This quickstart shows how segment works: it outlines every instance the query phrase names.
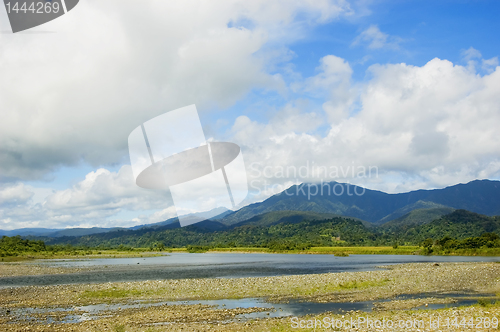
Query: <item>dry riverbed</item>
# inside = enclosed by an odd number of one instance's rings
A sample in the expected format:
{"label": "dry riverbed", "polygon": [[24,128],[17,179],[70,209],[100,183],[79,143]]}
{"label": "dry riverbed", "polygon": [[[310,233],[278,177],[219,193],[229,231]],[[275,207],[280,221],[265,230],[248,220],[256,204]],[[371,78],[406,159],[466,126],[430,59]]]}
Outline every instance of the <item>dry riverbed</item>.
{"label": "dry riverbed", "polygon": [[81,268],[59,267],[52,267],[39,264],[27,264],[23,262],[13,262],[11,263],[4,263],[0,264],[0,277],[20,276],[29,275],[46,275],[57,274],[76,273],[93,270],[90,268]]}
{"label": "dry riverbed", "polygon": [[[242,314],[270,310],[262,307],[228,309],[223,307],[200,304],[186,304],[166,305],[157,303],[169,301],[224,299],[263,298],[278,305],[291,301],[301,300],[319,303],[332,302],[348,303],[392,298],[402,294],[436,293],[500,294],[500,263],[446,263],[438,264],[421,263],[389,266],[386,270],[287,276],[223,279],[191,279],[50,286],[35,286],[0,289],[0,331],[232,331],[282,331],[295,330],[290,317],[280,318],[242,319]],[[428,322],[437,317],[487,317],[500,319],[500,305],[488,305],[437,310],[407,310],[427,304],[440,303],[452,303],[456,299],[444,297],[440,298],[415,299],[387,301],[376,306],[372,313],[348,312],[341,314],[322,314],[315,317],[301,317],[303,321],[312,320],[369,317],[373,319],[409,320],[418,318]],[[103,304],[117,304],[101,311],[95,318],[74,323],[60,323],[70,316],[86,317],[78,307]],[[12,314],[25,308],[35,308],[44,310],[31,312],[23,318]],[[157,305],[138,307],[126,306],[132,302],[140,300]],[[439,330],[462,331],[462,327],[450,326],[440,326]],[[416,327],[402,330],[432,330],[427,328]],[[378,330],[367,328],[360,326],[359,330]]]}

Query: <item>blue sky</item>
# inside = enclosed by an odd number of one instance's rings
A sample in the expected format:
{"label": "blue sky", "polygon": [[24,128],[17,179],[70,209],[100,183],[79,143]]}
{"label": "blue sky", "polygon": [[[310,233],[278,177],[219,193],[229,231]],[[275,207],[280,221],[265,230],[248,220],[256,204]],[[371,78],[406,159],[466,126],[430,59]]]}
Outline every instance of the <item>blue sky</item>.
{"label": "blue sky", "polygon": [[[293,53],[285,64],[304,77],[316,75],[320,59],[326,55],[333,54],[349,61],[353,69],[353,80],[364,81],[371,77],[367,70],[372,64],[403,63],[421,67],[434,58],[445,59],[460,65],[466,64],[463,52],[471,47],[479,51],[485,59],[496,57],[500,54],[500,35],[495,32],[500,30],[500,22],[497,18],[500,11],[500,3],[493,1],[366,1],[359,17],[349,17],[312,27],[306,31],[305,36],[286,46]],[[281,105],[288,100],[266,90],[255,90],[226,111],[208,114],[206,122],[215,122],[222,112],[233,119],[245,112],[254,112],[254,108],[248,105]],[[352,44],[362,32],[374,24],[382,33],[387,34],[389,39],[398,37],[397,48],[385,47],[370,50],[365,43]],[[269,117],[269,113],[263,111],[259,116],[264,120]],[[282,74],[282,69],[275,71]],[[485,74],[479,69],[479,74]]]}
{"label": "blue sky", "polygon": [[[380,172],[376,178],[344,177],[256,178],[247,202],[262,200],[296,182],[328,180],[347,181],[375,189],[394,192],[443,187],[479,178],[500,179],[500,144],[496,129],[500,123],[499,19],[500,5],[497,1],[360,1],[326,0],[313,3],[280,1],[230,2],[191,1],[181,5],[149,3],[135,11],[133,1],[87,1],[79,4],[70,14],[24,33],[10,34],[6,14],[0,10],[0,84],[0,111],[4,120],[0,128],[0,230],[24,227],[126,226],[159,221],[177,215],[168,192],[153,192],[135,187],[129,164],[126,136],[139,124],[172,109],[196,103],[206,136],[219,141],[230,141],[240,144],[247,165],[276,170],[284,166],[300,167],[309,164],[340,168],[376,166]],[[264,179],[276,187],[272,190],[263,189]]]}

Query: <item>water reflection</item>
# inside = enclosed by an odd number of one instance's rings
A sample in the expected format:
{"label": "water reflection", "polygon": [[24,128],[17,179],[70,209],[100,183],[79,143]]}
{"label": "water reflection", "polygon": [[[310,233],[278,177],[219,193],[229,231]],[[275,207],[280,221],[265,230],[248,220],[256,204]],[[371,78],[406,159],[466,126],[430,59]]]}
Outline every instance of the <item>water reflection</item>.
{"label": "water reflection", "polygon": [[[208,305],[218,309],[256,308],[265,309],[264,311],[236,315],[235,320],[246,320],[260,318],[276,318],[292,316],[302,316],[311,314],[315,315],[330,312],[334,314],[340,314],[350,311],[356,311],[371,312],[377,303],[393,300],[404,300],[432,298],[445,299],[453,298],[456,302],[450,303],[437,303],[429,304],[428,307],[420,306],[412,309],[426,309],[430,310],[476,304],[480,298],[493,298],[495,294],[453,293],[423,293],[421,294],[403,294],[390,299],[385,299],[373,301],[349,302],[335,302],[319,303],[295,300],[285,303],[271,303],[262,298],[227,299],[213,300],[180,301],[158,302],[134,301],[126,303],[108,304],[100,304],[62,308],[17,308],[8,313],[2,312],[1,316],[12,316],[11,321],[19,321],[43,323],[74,323],[106,317],[112,317],[114,312],[121,310],[164,306],[187,305]],[[170,324],[170,321],[157,324]],[[54,318],[59,315],[59,319]]]}

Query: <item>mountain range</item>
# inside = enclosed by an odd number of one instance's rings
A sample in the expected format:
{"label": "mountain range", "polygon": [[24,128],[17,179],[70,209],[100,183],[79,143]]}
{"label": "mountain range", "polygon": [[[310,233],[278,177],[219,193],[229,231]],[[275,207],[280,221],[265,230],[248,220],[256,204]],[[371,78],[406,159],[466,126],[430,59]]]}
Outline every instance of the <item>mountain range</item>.
{"label": "mountain range", "polygon": [[[399,233],[429,223],[456,210],[465,210],[486,216],[500,215],[500,181],[484,180],[476,180],[465,184],[460,184],[440,189],[411,191],[406,193],[390,194],[343,183],[332,182],[323,184],[323,195],[318,185],[310,184],[296,185],[261,202],[248,205],[234,212],[224,209],[220,209],[217,216],[192,226],[205,231],[228,230],[248,225],[268,227],[282,223],[296,224],[306,220],[323,220],[344,217],[362,224],[366,229],[377,228],[381,234]],[[103,238],[135,233],[139,235],[155,231],[163,231],[180,227],[176,217],[159,223],[136,226],[129,228],[78,228],[58,230],[44,229],[22,229],[10,231],[0,231],[0,235],[40,236],[46,238],[61,238],[57,242],[67,241],[69,237],[92,236],[107,233]]]}
{"label": "mountain range", "polygon": [[[440,189],[411,191],[406,193],[389,194],[352,185],[334,182],[328,183],[330,190],[330,195],[325,188],[322,195],[308,195],[308,186],[316,186],[307,184],[296,185],[259,203],[249,205],[224,217],[221,222],[227,225],[231,225],[246,220],[263,213],[275,211],[308,211],[320,213],[331,213],[343,216],[356,218],[379,225],[401,217],[413,210],[435,208],[463,209],[473,212],[490,216],[500,215],[500,181],[477,180],[464,184],[460,184]],[[334,186],[337,194],[342,192],[342,195],[336,195],[333,190]],[[311,189],[311,193],[315,193],[317,189]],[[355,192],[364,194],[358,196]]]}

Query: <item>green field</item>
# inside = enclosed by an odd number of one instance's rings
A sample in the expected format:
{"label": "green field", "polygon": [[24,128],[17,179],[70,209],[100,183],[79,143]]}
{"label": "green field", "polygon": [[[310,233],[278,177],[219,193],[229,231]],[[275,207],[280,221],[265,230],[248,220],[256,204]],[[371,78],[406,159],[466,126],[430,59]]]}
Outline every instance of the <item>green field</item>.
{"label": "green field", "polygon": [[[382,246],[350,247],[345,246],[343,247],[311,247],[310,249],[302,250],[272,251],[267,248],[244,247],[236,248],[211,248],[202,252],[230,252],[253,253],[277,253],[322,254],[333,254],[339,256],[347,256],[353,254],[377,254],[400,255],[423,255],[423,248],[416,246],[399,246],[396,248],[389,246]],[[438,251],[434,251],[429,255],[445,255],[468,256],[500,256],[500,248],[479,248],[477,249],[461,249]],[[167,249],[168,251],[187,252],[187,248],[176,248],[174,249]]]}
{"label": "green field", "polygon": [[[132,250],[128,250],[124,251],[112,249],[108,250],[77,249],[69,251],[63,251],[51,252],[47,251],[37,252],[28,251],[22,252],[17,252],[11,255],[0,257],[0,262],[12,262],[29,260],[40,259],[53,259],[98,258],[115,258],[138,257],[148,257],[159,256],[162,254],[158,252],[151,252],[146,248],[135,248]],[[180,250],[185,251],[185,248]]]}
{"label": "green field", "polygon": [[[312,247],[309,249],[299,250],[272,251],[267,248],[241,247],[242,248],[212,248],[207,251],[212,252],[242,252],[265,253],[293,253],[316,254],[339,254],[344,253],[349,255],[352,254],[405,254],[405,255],[417,253],[421,248],[417,246],[399,246],[396,250],[392,247],[386,246],[375,247],[372,246],[368,247]],[[183,249],[175,249],[175,251],[183,251],[186,249],[182,248]]]}
{"label": "green field", "polygon": [[341,253],[352,254],[386,254],[399,255],[397,254],[405,255],[409,255],[417,253],[421,249],[417,246],[399,246],[398,248],[394,248],[389,246],[380,246],[378,247],[370,246],[368,247],[313,247],[307,251],[312,253],[333,254]]}
{"label": "green field", "polygon": [[421,255],[455,255],[478,256],[500,256],[500,237],[493,233],[486,233],[479,237],[471,237],[460,241],[447,237],[435,241],[430,238],[422,242],[420,246],[400,246],[396,243],[392,246],[314,246],[300,242],[283,241],[269,244],[265,246],[257,246],[253,247],[245,246],[211,246],[189,245],[184,247],[170,248],[163,245],[152,248],[136,248],[125,246],[121,244],[117,247],[103,249],[83,247],[75,247],[69,244],[63,245],[47,245],[42,241],[23,239],[19,236],[13,237],[3,236],[0,240],[0,262],[10,262],[22,260],[37,259],[72,258],[81,257],[92,258],[144,257],[161,255],[167,252],[177,252],[200,253],[208,252],[269,253],[324,254],[332,254],[336,256],[343,257],[355,254]]}

